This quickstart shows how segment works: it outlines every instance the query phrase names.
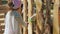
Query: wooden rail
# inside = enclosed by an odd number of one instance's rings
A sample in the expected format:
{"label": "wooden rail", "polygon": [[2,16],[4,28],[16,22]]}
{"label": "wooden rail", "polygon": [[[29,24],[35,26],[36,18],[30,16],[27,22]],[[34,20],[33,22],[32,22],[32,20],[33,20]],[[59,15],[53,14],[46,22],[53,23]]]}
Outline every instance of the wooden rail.
{"label": "wooden rail", "polygon": [[59,21],[57,20],[59,20],[58,16],[59,6],[59,0],[55,0],[54,4],[54,8],[53,15],[54,16],[53,21],[53,34],[59,34]]}
{"label": "wooden rail", "polygon": [[30,18],[33,14],[32,8],[33,10],[32,5],[33,7],[32,2],[34,0],[27,0],[28,2],[28,24],[29,22],[28,27],[28,34],[33,34],[32,27],[32,22],[29,21]]}
{"label": "wooden rail", "polygon": [[[27,0],[23,0],[23,19],[26,24],[28,22],[27,19],[28,21],[27,16],[28,18],[27,14],[28,15],[27,11],[28,13],[27,8]],[[27,29],[28,31],[27,27],[23,27],[23,34],[28,34],[28,32]]]}

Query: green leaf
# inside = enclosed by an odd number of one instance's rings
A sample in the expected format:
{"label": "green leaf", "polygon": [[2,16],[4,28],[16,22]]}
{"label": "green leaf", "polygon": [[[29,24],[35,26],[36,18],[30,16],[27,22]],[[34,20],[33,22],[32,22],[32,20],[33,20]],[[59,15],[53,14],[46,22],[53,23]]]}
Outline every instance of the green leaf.
{"label": "green leaf", "polygon": [[30,18],[28,18],[28,22],[32,22],[32,19]]}
{"label": "green leaf", "polygon": [[2,1],[2,4],[7,4],[9,2],[7,1]]}

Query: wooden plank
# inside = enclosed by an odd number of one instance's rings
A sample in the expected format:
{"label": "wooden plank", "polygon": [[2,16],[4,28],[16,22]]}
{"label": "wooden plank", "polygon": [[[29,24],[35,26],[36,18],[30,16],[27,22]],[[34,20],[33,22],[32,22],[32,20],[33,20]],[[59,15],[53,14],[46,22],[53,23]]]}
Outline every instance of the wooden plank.
{"label": "wooden plank", "polygon": [[54,6],[53,17],[53,34],[59,34],[59,25],[58,18],[58,14],[59,4],[59,0],[55,0]]}
{"label": "wooden plank", "polygon": [[[27,0],[23,0],[23,18],[24,22],[28,23],[27,22],[28,18],[27,20],[27,13],[28,15],[27,10]],[[27,27],[23,27],[23,34],[28,34]]]}
{"label": "wooden plank", "polygon": [[5,28],[5,26],[3,25],[1,26],[0,24],[0,30]]}
{"label": "wooden plank", "polygon": [[9,7],[5,6],[0,6],[0,13],[6,13],[9,9]]}
{"label": "wooden plank", "polygon": [[9,7],[1,5],[0,6],[0,10],[8,10]]}
{"label": "wooden plank", "polygon": [[4,13],[0,13],[0,16],[4,16],[6,14]]}
{"label": "wooden plank", "polygon": [[[51,23],[52,25],[51,21],[51,17],[50,14],[51,16],[50,9],[51,11],[51,6],[50,1],[52,0],[47,1],[49,0],[46,0],[46,14],[45,19],[44,30],[45,30],[44,33],[51,34],[52,34],[50,28],[52,27]],[[46,31],[47,29],[48,31]],[[46,26],[47,26],[47,27],[46,28]],[[48,30],[48,29],[49,29],[50,30]],[[53,30],[52,29],[52,31],[53,31]]]}
{"label": "wooden plank", "polygon": [[[59,7],[59,12],[58,12],[59,13],[59,34],[60,34],[60,7]],[[60,5],[59,5],[60,6]]]}
{"label": "wooden plank", "polygon": [[5,18],[5,16],[3,15],[1,16],[0,17],[1,18]]}
{"label": "wooden plank", "polygon": [[0,32],[0,33],[4,33],[4,30],[3,30],[1,31]]}
{"label": "wooden plank", "polygon": [[2,29],[0,25],[0,27],[0,32]]}
{"label": "wooden plank", "polygon": [[0,20],[5,20],[5,18],[0,18]]}
{"label": "wooden plank", "polygon": [[39,34],[40,30],[39,32],[39,28],[37,24],[36,27],[36,34]]}
{"label": "wooden plank", "polygon": [[5,26],[1,26],[0,24],[0,33],[4,33],[4,30],[1,30],[5,28]]}
{"label": "wooden plank", "polygon": [[2,0],[0,0],[0,5],[2,5],[2,1],[1,3]]}
{"label": "wooden plank", "polygon": [[29,21],[29,20],[33,13],[32,11],[33,7],[32,6],[32,1],[34,0],[28,0],[28,24],[29,22],[28,27],[28,34],[33,34],[32,27],[32,22]]}
{"label": "wooden plank", "polygon": [[26,23],[27,21],[27,0],[23,0],[23,19]]}
{"label": "wooden plank", "polygon": [[4,23],[4,20],[0,20],[0,23]]}
{"label": "wooden plank", "polygon": [[[41,13],[42,5],[42,1],[40,0],[34,0],[34,1],[36,4],[36,14],[37,20],[37,24],[40,30],[42,31],[42,17]],[[38,33],[40,34],[42,32]]]}
{"label": "wooden plank", "polygon": [[0,27],[3,29],[5,29],[5,25],[4,25]]}
{"label": "wooden plank", "polygon": [[4,10],[0,10],[0,13],[6,13],[6,11]]}

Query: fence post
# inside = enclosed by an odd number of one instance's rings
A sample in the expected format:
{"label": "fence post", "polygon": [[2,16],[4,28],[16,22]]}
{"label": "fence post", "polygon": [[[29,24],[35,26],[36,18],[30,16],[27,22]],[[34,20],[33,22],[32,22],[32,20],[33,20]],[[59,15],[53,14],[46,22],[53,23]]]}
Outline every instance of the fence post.
{"label": "fence post", "polygon": [[[41,12],[42,6],[42,1],[40,0],[34,0],[34,1],[36,5],[36,12],[37,16],[36,14],[37,20],[37,24],[40,30],[42,31],[42,16]],[[40,31],[40,33],[41,33],[41,32]]]}
{"label": "fence post", "polygon": [[32,11],[33,7],[32,6],[32,1],[34,0],[28,0],[28,24],[29,22],[28,27],[28,34],[33,34],[32,27],[32,22],[30,21],[30,17],[31,17],[33,12]]}
{"label": "fence post", "polygon": [[[27,19],[28,21],[27,16],[27,0],[23,0],[23,18],[24,22],[28,23],[27,22]],[[23,27],[23,34],[27,34],[27,27]]]}
{"label": "fence post", "polygon": [[58,18],[58,14],[59,4],[59,0],[55,0],[54,5],[53,17],[53,34],[59,34],[59,25]]}

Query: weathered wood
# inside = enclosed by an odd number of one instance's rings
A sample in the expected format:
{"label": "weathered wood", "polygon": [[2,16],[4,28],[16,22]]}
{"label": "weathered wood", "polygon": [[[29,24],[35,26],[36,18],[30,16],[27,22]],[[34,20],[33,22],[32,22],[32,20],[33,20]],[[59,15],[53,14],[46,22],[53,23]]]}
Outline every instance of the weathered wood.
{"label": "weathered wood", "polygon": [[0,5],[3,3],[1,1],[3,0],[0,0]]}
{"label": "weathered wood", "polygon": [[34,14],[30,17],[32,21],[35,21],[36,19],[36,14]]}
{"label": "weathered wood", "polygon": [[[0,33],[1,34],[5,33],[3,32],[5,31],[1,29],[5,29],[5,27],[6,26],[2,25],[1,24],[4,23],[4,19],[1,18],[5,18],[5,13],[9,10],[8,6],[2,5],[2,2],[0,6]],[[0,0],[0,1],[1,1],[2,0]]]}
{"label": "weathered wood", "polygon": [[5,26],[4,25],[0,25],[0,30],[5,28]]}
{"label": "weathered wood", "polygon": [[24,22],[27,21],[27,0],[23,0],[23,16]]}
{"label": "weathered wood", "polygon": [[[48,30],[49,32],[47,32],[45,31],[46,33],[49,33],[49,34],[52,33],[50,32],[51,24],[53,24],[51,23],[51,16],[50,15],[51,15],[50,10],[51,10],[51,3],[50,3],[51,0],[48,1],[48,0],[46,0],[46,16],[45,16],[45,24],[44,24],[45,30]],[[46,27],[46,25],[50,27]],[[48,25],[47,24],[48,24]],[[47,28],[47,29],[46,29]],[[49,29],[49,30],[48,29]]]}
{"label": "weathered wood", "polygon": [[2,6],[1,4],[0,9],[0,13],[6,13],[9,9],[10,8],[6,6]]}
{"label": "weathered wood", "polygon": [[3,31],[0,31],[0,33],[4,33],[4,29]]}
{"label": "weathered wood", "polygon": [[37,24],[40,30],[42,30],[42,17],[41,13],[42,5],[42,1],[40,0],[34,0],[34,1],[36,4],[36,14],[37,20]]}
{"label": "weathered wood", "polygon": [[58,18],[58,14],[59,4],[59,0],[55,0],[54,5],[53,17],[53,34],[59,34],[59,25]]}
{"label": "weathered wood", "polygon": [[42,34],[40,30],[38,25],[36,25],[36,34]]}
{"label": "weathered wood", "polygon": [[36,24],[36,34],[39,34],[38,26]]}
{"label": "weathered wood", "polygon": [[0,23],[4,23],[4,20],[0,20]]}
{"label": "weathered wood", "polygon": [[[27,13],[28,15],[27,10],[27,0],[23,0],[23,19],[25,23],[26,21],[26,24],[28,19],[27,18]],[[23,34],[28,34],[27,31],[28,33],[27,28],[27,27],[23,27]]]}
{"label": "weathered wood", "polygon": [[4,33],[4,30],[1,30],[4,29],[5,26],[1,26],[0,24],[0,33]]}
{"label": "weathered wood", "polygon": [[1,15],[3,16],[0,16],[0,18],[4,18],[6,16]]}
{"label": "weathered wood", "polygon": [[59,15],[59,34],[60,34],[60,0],[59,1],[59,13],[58,11]]}
{"label": "weathered wood", "polygon": [[32,1],[34,0],[28,0],[28,21],[29,25],[28,23],[28,34],[33,34],[32,27],[32,22],[29,22],[29,20],[29,19],[32,15],[33,14],[32,10],[33,6],[32,8]]}

